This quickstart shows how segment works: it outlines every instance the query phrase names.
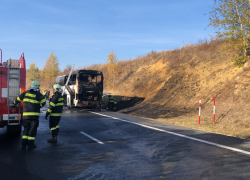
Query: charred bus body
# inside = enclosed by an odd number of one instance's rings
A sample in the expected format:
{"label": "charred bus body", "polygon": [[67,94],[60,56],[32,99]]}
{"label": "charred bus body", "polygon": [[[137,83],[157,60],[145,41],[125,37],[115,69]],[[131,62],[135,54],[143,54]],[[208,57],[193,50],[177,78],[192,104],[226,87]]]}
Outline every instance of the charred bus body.
{"label": "charred bus body", "polygon": [[62,91],[65,87],[64,95],[65,103],[68,107],[73,107],[92,108],[96,108],[100,107],[102,103],[103,87],[103,75],[101,71],[89,70],[79,70],[71,75],[67,86],[66,82],[69,76],[69,75],[60,76],[56,78],[56,83],[62,86]]}

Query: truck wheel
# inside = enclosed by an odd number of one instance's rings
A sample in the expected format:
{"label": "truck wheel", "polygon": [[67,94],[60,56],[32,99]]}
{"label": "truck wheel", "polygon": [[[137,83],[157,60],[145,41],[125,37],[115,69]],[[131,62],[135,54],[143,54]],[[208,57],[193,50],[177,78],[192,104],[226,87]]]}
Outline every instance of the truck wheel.
{"label": "truck wheel", "polygon": [[22,130],[22,126],[20,125],[10,125],[8,126],[7,127],[7,133],[11,135],[18,136],[20,135]]}

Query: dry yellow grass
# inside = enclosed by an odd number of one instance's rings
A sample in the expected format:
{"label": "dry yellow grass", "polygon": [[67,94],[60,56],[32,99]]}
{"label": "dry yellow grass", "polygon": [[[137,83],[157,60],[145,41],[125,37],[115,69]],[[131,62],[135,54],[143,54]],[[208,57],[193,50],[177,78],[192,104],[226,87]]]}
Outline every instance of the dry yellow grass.
{"label": "dry yellow grass", "polygon": [[[137,96],[146,98],[143,102],[131,108],[120,111],[130,113],[134,115],[174,124],[228,135],[243,138],[248,138],[250,137],[248,101],[250,103],[250,96],[248,96],[249,88],[249,64],[247,63],[244,67],[238,68],[234,67],[231,60],[238,52],[226,52],[222,50],[222,41],[214,41],[209,43],[205,42],[201,42],[195,45],[188,46],[172,51],[165,51],[157,53],[153,52],[143,57],[133,60],[121,62],[121,66],[124,70],[117,81],[117,85],[115,89],[108,89],[105,91],[110,91],[118,95]],[[198,99],[202,97],[202,107],[201,126],[198,125]],[[213,97],[216,97],[216,124],[213,124]]]}

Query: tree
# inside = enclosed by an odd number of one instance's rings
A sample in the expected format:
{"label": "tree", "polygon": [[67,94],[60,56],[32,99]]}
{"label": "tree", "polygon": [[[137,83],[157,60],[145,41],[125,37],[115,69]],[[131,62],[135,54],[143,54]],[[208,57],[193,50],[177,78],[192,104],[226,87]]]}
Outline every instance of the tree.
{"label": "tree", "polygon": [[250,47],[250,33],[249,35],[250,27],[250,0],[214,0],[215,4],[213,7],[213,11],[210,12],[210,16],[209,18],[210,22],[209,26],[213,26],[217,31],[216,32],[217,36],[224,39],[228,46],[226,47],[234,49],[239,50],[240,54],[241,55],[246,58],[248,54],[248,52],[247,52]]}
{"label": "tree", "polygon": [[108,72],[111,76],[112,78],[111,82],[112,80],[112,84],[113,88],[115,85],[115,81],[117,74],[118,76],[119,70],[119,64],[118,66],[119,59],[117,59],[117,56],[116,56],[114,51],[111,51],[108,56],[107,61]]}
{"label": "tree", "polygon": [[60,71],[59,69],[59,65],[57,57],[55,56],[53,52],[52,52],[47,60],[43,70],[44,71],[44,75],[45,79],[50,79],[58,75]]}
{"label": "tree", "polygon": [[72,65],[67,64],[63,71],[65,73],[70,72],[72,68]]}
{"label": "tree", "polygon": [[33,61],[30,65],[29,70],[29,78],[31,81],[38,80],[40,77],[39,71],[38,67],[36,67],[34,62]]}

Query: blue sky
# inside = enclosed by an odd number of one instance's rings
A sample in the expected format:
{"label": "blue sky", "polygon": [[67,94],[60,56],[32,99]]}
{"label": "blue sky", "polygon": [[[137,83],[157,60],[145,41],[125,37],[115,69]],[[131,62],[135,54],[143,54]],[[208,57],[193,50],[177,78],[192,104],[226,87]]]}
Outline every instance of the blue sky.
{"label": "blue sky", "polygon": [[94,64],[106,63],[108,53],[114,50],[119,60],[133,59],[147,54],[153,50],[158,52],[165,50],[170,50],[188,43],[195,43],[200,39],[209,38],[209,35],[213,35],[213,28],[207,28],[209,20],[208,14],[215,0],[108,0],[74,0],[70,1],[60,0],[0,0],[0,48],[3,52],[3,62],[9,58],[18,59],[24,51],[27,67],[33,62],[42,70],[46,61],[52,51],[58,58],[62,70],[69,64],[75,64],[75,67],[82,67]]}

